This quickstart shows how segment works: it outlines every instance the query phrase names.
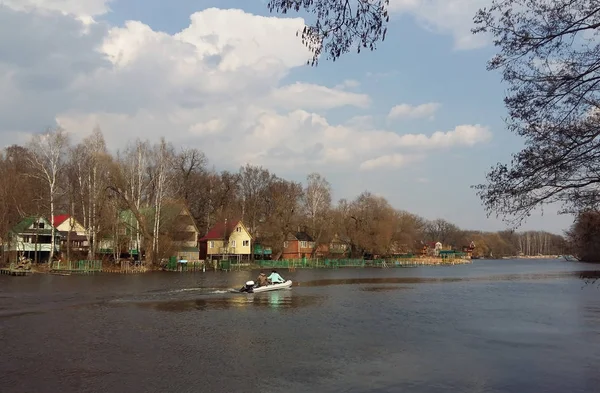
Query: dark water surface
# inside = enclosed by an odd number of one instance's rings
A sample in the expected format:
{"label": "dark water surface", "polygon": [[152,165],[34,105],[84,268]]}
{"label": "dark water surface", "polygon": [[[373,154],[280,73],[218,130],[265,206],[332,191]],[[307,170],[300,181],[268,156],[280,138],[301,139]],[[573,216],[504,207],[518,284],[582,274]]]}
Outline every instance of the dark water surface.
{"label": "dark water surface", "polygon": [[518,261],[475,261],[472,265],[402,269],[358,269],[281,271],[283,277],[295,280],[293,289],[261,294],[225,294],[227,288],[238,287],[257,272],[73,276],[34,275],[29,277],[0,277],[0,393],[25,392],[71,393],[90,392],[403,392],[546,392],[567,393],[600,391],[600,289],[597,284],[586,284],[585,277],[599,276],[594,265],[558,261],[522,260]]}

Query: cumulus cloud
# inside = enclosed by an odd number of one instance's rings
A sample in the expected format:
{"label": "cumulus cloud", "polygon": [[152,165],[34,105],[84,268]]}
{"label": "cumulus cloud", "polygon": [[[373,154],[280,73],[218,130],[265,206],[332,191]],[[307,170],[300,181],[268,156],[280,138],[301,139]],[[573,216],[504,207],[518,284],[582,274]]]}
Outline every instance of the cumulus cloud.
{"label": "cumulus cloud", "polygon": [[58,12],[64,15],[70,15],[74,16],[86,24],[93,22],[93,17],[105,14],[109,11],[109,3],[114,0],[0,0],[0,7],[5,6],[17,11],[36,12]]}
{"label": "cumulus cloud", "polygon": [[398,137],[397,145],[402,147],[425,148],[446,148],[454,146],[472,146],[476,144],[486,142],[490,140],[492,135],[488,128],[478,124],[476,125],[460,125],[456,127],[451,131],[444,132],[440,131],[434,132],[430,137],[423,134],[407,134]]}
{"label": "cumulus cloud", "polygon": [[360,86],[360,82],[356,80],[350,79],[346,79],[348,80],[345,80],[341,83],[335,86],[335,89],[347,89],[356,88]]}
{"label": "cumulus cloud", "polygon": [[433,102],[431,103],[427,103],[414,106],[409,104],[400,104],[392,107],[388,115],[388,119],[407,118],[419,118],[432,117],[437,110],[441,105],[438,103]]}
{"label": "cumulus cloud", "polygon": [[360,169],[363,170],[388,169],[395,169],[400,168],[410,163],[421,160],[423,156],[414,155],[390,154],[371,159],[365,161],[360,164]]}
{"label": "cumulus cloud", "polygon": [[302,108],[305,109],[327,109],[349,105],[364,108],[368,107],[371,101],[369,96],[365,94],[360,94],[343,91],[338,88],[331,89],[324,86],[297,82],[291,85],[284,86],[273,91],[269,97],[275,105],[288,109]]}
{"label": "cumulus cloud", "polygon": [[[397,167],[409,163],[414,150],[468,146],[488,140],[491,134],[484,126],[463,124],[450,131],[427,134],[396,133],[375,128],[373,119],[367,114],[352,113],[357,117],[346,121],[333,122],[324,116],[323,111],[344,106],[367,109],[371,101],[368,95],[344,89],[359,87],[355,82],[348,80],[333,88],[310,83],[289,81],[289,72],[304,65],[311,55],[295,35],[304,25],[303,19],[256,16],[239,10],[208,9],[191,15],[189,26],[176,34],[159,33],[140,21],[128,21],[123,26],[113,27],[100,22],[87,26],[69,13],[0,7],[0,79],[0,88],[7,94],[0,96],[0,132],[3,138],[21,138],[25,132],[36,132],[55,122],[62,126],[78,140],[100,125],[111,149],[121,148],[127,141],[138,137],[155,141],[163,135],[176,145],[194,146],[204,150],[217,167],[233,167],[247,163],[259,164],[278,170],[304,168],[307,163],[353,169],[383,165]],[[87,12],[95,15],[103,10],[89,8]],[[410,156],[400,152],[401,148],[411,151]],[[101,1],[89,4],[109,4]]]}
{"label": "cumulus cloud", "polygon": [[390,0],[389,11],[393,14],[408,14],[413,16],[420,25],[426,29],[437,33],[450,34],[453,36],[455,49],[464,50],[480,48],[488,43],[488,38],[482,35],[474,35],[470,32],[473,26],[473,18],[477,11],[479,9],[489,5],[489,0]]}

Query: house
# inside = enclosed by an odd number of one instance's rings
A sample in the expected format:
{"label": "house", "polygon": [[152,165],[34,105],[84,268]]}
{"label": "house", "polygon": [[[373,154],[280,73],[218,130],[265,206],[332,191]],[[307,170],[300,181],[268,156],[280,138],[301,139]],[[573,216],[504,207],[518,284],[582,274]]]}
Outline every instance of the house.
{"label": "house", "polygon": [[337,234],[335,234],[328,244],[327,251],[328,251],[327,255],[332,257],[341,258],[345,258],[350,257],[351,252],[350,239],[344,236],[340,236]]}
{"label": "house", "polygon": [[313,238],[305,232],[300,231],[293,233],[289,233],[286,238],[283,245],[282,259],[299,259],[309,257],[311,256],[315,245]]}
{"label": "house", "polygon": [[61,238],[60,248],[63,255],[66,251],[68,247],[71,252],[75,251],[78,253],[87,253],[89,247],[89,243],[87,237],[87,232],[83,226],[73,217],[68,214],[54,216],[54,225],[57,231],[61,234]]}
{"label": "house", "polygon": [[265,242],[259,239],[258,239],[254,241],[253,246],[253,259],[256,260],[268,260],[272,259],[272,248],[268,246],[267,246]]}
{"label": "house", "polygon": [[[168,259],[174,257],[181,260],[199,260],[199,253],[197,241],[199,231],[191,214],[184,204],[176,202],[164,202],[162,208],[160,209],[158,239],[160,258]],[[114,254],[116,246],[119,255],[126,255],[138,259],[144,254],[146,245],[138,227],[137,219],[131,210],[120,211],[118,235],[111,238],[104,238],[99,241],[99,253]],[[148,229],[153,235],[156,211],[153,207],[140,208],[140,213],[144,218]]]}
{"label": "house", "polygon": [[200,259],[236,259],[239,261],[246,260],[250,260],[252,253],[251,247],[252,237],[241,220],[226,220],[215,225],[208,231],[206,235],[199,239]]}
{"label": "house", "polygon": [[441,242],[432,242],[424,244],[423,245],[421,252],[422,256],[432,256],[437,257],[440,255],[440,251],[444,248],[443,247]]}
{"label": "house", "polygon": [[9,254],[9,258],[13,261],[22,256],[30,259],[35,262],[48,262],[51,250],[53,247],[56,254],[59,250],[60,241],[61,237],[59,232],[55,231],[55,240],[53,245],[51,235],[52,227],[51,223],[46,219],[42,217],[26,217],[19,222],[8,232],[3,245],[4,252]]}

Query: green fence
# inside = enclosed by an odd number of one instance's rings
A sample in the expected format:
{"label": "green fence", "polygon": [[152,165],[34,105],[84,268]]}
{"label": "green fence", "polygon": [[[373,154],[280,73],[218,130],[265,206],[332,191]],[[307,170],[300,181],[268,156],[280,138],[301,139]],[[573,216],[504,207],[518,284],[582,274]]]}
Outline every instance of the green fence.
{"label": "green fence", "polygon": [[254,263],[261,268],[278,268],[282,269],[295,268],[353,268],[372,267],[381,268],[404,267],[412,267],[430,265],[452,264],[461,263],[470,263],[470,260],[457,258],[439,258],[435,259],[429,258],[419,258],[412,255],[403,255],[394,258],[369,260],[359,259],[303,259],[281,260],[259,260]]}
{"label": "green fence", "polygon": [[292,259],[288,260],[268,260],[254,261],[260,268],[279,268],[283,269],[290,268],[330,268],[353,267],[358,267],[379,266],[383,264],[385,260],[375,260],[371,261],[360,259]]}
{"label": "green fence", "polygon": [[79,272],[85,273],[100,272],[102,271],[102,260],[80,260],[78,261],[59,261],[53,262],[52,269],[54,271]]}

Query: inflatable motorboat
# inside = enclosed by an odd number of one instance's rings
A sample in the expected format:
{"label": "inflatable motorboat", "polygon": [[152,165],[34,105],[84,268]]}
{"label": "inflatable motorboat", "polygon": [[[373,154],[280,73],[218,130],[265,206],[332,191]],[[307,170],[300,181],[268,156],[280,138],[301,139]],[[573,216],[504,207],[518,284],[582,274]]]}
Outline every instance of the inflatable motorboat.
{"label": "inflatable motorboat", "polygon": [[231,290],[231,292],[238,293],[257,293],[277,290],[290,288],[292,285],[292,280],[288,280],[282,283],[271,284],[264,286],[259,287],[255,286],[254,281],[248,281],[242,288],[238,289]]}

